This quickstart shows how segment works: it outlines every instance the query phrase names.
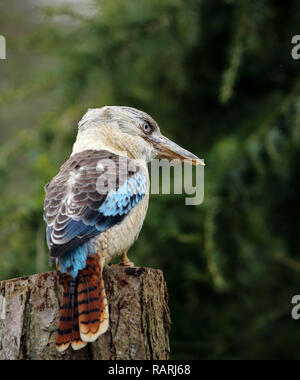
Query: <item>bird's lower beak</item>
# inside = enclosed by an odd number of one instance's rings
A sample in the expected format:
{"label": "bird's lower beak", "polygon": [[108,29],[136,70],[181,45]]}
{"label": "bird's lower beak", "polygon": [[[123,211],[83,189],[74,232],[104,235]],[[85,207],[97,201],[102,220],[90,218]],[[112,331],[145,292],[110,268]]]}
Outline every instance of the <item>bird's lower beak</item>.
{"label": "bird's lower beak", "polygon": [[179,159],[180,161],[189,163],[193,165],[200,165],[205,166],[205,162],[190,152],[184,149],[164,136],[160,136],[153,141],[154,149],[155,147],[156,157],[162,159],[166,159],[170,161],[174,159]]}

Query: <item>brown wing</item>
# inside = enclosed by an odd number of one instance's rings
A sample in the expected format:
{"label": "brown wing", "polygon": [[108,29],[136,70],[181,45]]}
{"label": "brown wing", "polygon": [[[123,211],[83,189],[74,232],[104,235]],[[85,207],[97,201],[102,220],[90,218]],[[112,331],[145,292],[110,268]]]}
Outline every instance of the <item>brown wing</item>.
{"label": "brown wing", "polygon": [[128,213],[145,195],[146,187],[146,176],[140,166],[133,164],[133,161],[106,151],[98,151],[88,150],[72,156],[62,167],[59,174],[45,187],[46,195],[44,210],[44,216],[47,226],[47,240],[51,257],[58,257],[70,251],[114,225],[121,222]]}

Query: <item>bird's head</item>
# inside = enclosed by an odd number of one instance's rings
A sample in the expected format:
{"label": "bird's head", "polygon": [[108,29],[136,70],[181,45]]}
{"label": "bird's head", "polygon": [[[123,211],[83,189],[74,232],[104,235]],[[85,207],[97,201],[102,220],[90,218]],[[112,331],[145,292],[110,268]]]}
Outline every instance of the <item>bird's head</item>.
{"label": "bird's head", "polygon": [[159,126],[153,118],[146,113],[133,108],[121,106],[106,106],[99,109],[90,109],[84,116],[79,124],[79,130],[76,142],[73,149],[73,154],[88,149],[105,149],[117,154],[126,155],[131,158],[141,160],[147,163],[154,158],[168,159],[169,160],[177,159],[188,162],[194,165],[204,165],[203,161],[190,152],[182,148],[161,134]]}

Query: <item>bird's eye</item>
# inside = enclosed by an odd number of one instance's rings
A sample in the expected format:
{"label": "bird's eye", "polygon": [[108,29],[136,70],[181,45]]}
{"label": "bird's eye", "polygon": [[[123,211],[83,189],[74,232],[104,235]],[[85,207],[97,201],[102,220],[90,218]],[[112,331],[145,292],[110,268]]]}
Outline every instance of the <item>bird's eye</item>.
{"label": "bird's eye", "polygon": [[149,133],[151,131],[151,127],[150,127],[149,123],[145,122],[146,123],[143,123],[142,127],[144,131],[144,132]]}

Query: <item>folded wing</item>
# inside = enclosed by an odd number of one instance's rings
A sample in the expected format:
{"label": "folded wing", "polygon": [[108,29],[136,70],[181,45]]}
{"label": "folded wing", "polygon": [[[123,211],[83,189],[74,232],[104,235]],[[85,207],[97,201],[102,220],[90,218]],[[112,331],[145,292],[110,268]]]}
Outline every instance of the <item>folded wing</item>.
{"label": "folded wing", "polygon": [[107,151],[98,151],[88,150],[72,156],[62,167],[59,174],[46,187],[46,197],[44,209],[44,217],[47,227],[47,240],[51,258],[60,257],[66,253],[72,251],[100,233],[121,222],[131,210],[142,200],[146,193],[147,177],[144,169],[132,160],[113,154]]}

